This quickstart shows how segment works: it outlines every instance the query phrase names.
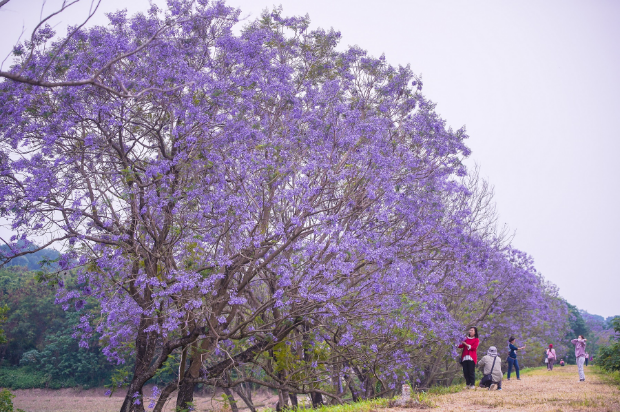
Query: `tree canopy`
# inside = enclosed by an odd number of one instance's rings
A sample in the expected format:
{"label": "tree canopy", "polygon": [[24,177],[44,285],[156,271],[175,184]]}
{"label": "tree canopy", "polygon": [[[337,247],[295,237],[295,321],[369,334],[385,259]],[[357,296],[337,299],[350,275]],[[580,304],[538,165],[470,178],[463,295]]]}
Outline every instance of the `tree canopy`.
{"label": "tree canopy", "polygon": [[[0,257],[8,261],[37,251],[24,246],[31,237],[50,239],[41,249],[55,244],[62,253],[44,278],[58,287],[57,300],[66,310],[79,312],[78,333],[84,348],[98,332],[109,360],[134,363],[122,411],[144,411],[144,385],[164,368],[170,356],[180,356],[178,373],[153,400],[157,411],[175,390],[179,409],[189,407],[197,383],[235,389],[249,383],[279,390],[281,408],[295,401],[296,394],[309,394],[315,404],[371,397],[392,392],[406,379],[427,384],[454,375],[454,346],[468,325],[478,325],[491,343],[525,329],[540,346],[563,335],[567,308],[534,267],[532,258],[511,246],[507,237],[497,228],[491,188],[462,163],[469,154],[465,129],[451,130],[422,93],[422,81],[407,67],[395,67],[355,46],[339,51],[337,31],[310,30],[308,18],[287,18],[278,10],[267,12],[235,34],[239,11],[218,2],[171,1],[166,11],[155,7],[129,18],[124,11],[110,14],[108,26],[70,28],[68,36],[54,41],[51,28],[41,27],[35,40],[15,48],[16,61],[0,86],[0,215],[10,220],[15,233]],[[100,312],[95,316],[83,309],[88,298],[98,301]],[[75,273],[78,288],[66,288],[67,273]]]}

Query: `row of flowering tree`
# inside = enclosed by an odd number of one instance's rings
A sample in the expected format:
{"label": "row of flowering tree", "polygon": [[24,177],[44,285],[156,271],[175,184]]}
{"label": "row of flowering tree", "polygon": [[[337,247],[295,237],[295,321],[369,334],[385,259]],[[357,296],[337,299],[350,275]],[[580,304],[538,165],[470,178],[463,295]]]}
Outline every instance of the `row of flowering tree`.
{"label": "row of flowering tree", "polygon": [[[561,326],[549,327],[548,321],[566,318],[555,292],[536,272],[529,257],[513,248],[496,229],[490,189],[461,163],[469,153],[464,130],[451,131],[421,92],[422,84],[408,67],[394,67],[356,47],[338,50],[338,32],[308,29],[308,18],[284,18],[279,11],[269,12],[234,34],[240,12],[220,2],[170,1],[167,10],[152,8],[129,19],[123,11],[110,14],[108,27],[73,27],[60,40],[44,25],[14,50],[15,60],[0,84],[0,213],[18,234],[5,241],[4,261],[34,251],[20,249],[30,237],[61,250],[60,271],[46,274],[48,281],[58,283],[58,303],[78,312],[86,299],[97,299],[102,310],[98,318],[84,317],[76,336],[85,342],[96,331],[101,334],[107,357],[115,363],[134,363],[122,411],[145,410],[144,385],[174,357],[179,361],[178,375],[157,393],[150,406],[159,412],[175,392],[178,408],[191,407],[195,385],[202,383],[236,393],[254,411],[249,388],[258,385],[278,390],[280,408],[296,404],[299,393],[309,395],[314,405],[392,394],[407,379],[427,385],[455,376],[454,346],[466,325],[477,324],[489,341],[526,327],[542,340],[564,332]],[[82,290],[64,290],[62,279],[66,271],[76,271]]]}

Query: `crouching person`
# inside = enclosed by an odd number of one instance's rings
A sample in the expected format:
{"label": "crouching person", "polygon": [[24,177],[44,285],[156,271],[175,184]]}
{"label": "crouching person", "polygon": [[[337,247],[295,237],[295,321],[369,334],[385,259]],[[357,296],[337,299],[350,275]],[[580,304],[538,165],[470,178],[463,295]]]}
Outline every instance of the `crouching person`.
{"label": "crouching person", "polygon": [[494,389],[501,390],[501,384],[503,375],[501,368],[502,361],[498,355],[496,347],[491,346],[488,350],[486,355],[479,360],[478,365],[484,376],[480,382],[480,387],[485,387],[494,390]]}

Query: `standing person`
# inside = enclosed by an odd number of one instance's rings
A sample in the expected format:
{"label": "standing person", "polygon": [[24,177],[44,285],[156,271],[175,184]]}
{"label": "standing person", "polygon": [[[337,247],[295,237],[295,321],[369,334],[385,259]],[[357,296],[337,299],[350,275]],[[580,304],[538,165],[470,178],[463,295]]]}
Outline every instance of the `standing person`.
{"label": "standing person", "polygon": [[501,368],[501,359],[498,355],[496,347],[491,346],[488,350],[486,355],[478,362],[478,367],[481,368],[484,376],[491,375],[491,381],[486,383],[482,381],[480,383],[480,387],[486,387],[490,390],[498,389],[496,390],[502,390],[501,385],[503,374]]}
{"label": "standing person", "polygon": [[516,372],[517,380],[520,380],[520,371],[516,353],[516,351],[520,350],[525,349],[526,345],[519,348],[513,344],[517,342],[514,337],[509,337],[509,349],[510,351],[508,357],[508,365],[507,380],[510,380],[510,376],[512,371],[513,365]]}
{"label": "standing person", "polygon": [[547,360],[547,369],[551,371],[553,370],[553,366],[556,359],[556,354],[552,344],[550,344],[549,347],[546,352]]}
{"label": "standing person", "polygon": [[585,355],[585,364],[586,368],[588,365],[589,355],[587,352]]}
{"label": "standing person", "polygon": [[466,383],[468,389],[475,389],[475,368],[477,361],[477,348],[479,344],[477,327],[471,327],[468,332],[468,335],[464,341],[457,347],[463,349],[461,357],[461,362]]}
{"label": "standing person", "polygon": [[578,335],[580,336],[576,339],[571,340],[571,342],[575,347],[575,355],[578,368],[579,378],[580,378],[580,382],[584,382],[585,380],[584,366],[586,353],[585,350],[587,339],[584,338],[583,335]]}

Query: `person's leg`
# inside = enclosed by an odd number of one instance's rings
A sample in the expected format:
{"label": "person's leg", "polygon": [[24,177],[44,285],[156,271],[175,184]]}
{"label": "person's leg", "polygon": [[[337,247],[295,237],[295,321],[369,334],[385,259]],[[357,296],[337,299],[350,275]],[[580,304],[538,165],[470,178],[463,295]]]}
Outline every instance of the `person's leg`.
{"label": "person's leg", "polygon": [[466,362],[468,361],[462,361],[461,363],[463,371],[463,375],[465,379],[466,383],[466,386],[469,386],[468,377],[467,366]]}
{"label": "person's leg", "polygon": [[473,388],[475,385],[475,368],[476,366],[474,361],[471,361],[470,376],[471,384]]}
{"label": "person's leg", "polygon": [[475,365],[473,365],[473,361],[469,360],[467,360],[462,362],[463,368],[464,377],[466,382],[466,386],[469,387],[473,385],[471,381],[471,372],[472,364],[475,368]]}
{"label": "person's leg", "polygon": [[549,362],[549,368],[552,372],[553,368],[555,359],[550,359]]}
{"label": "person's leg", "polygon": [[502,384],[501,380],[497,383],[498,387],[497,385],[497,390],[501,390],[502,389],[501,384]]}
{"label": "person's leg", "polygon": [[586,356],[585,361],[585,366],[588,366],[588,359]]}
{"label": "person's leg", "polygon": [[468,386],[475,386],[475,364],[473,360],[469,360],[464,362],[468,363],[467,364],[467,372],[466,381]]}
{"label": "person's leg", "polygon": [[520,371],[518,361],[518,359],[514,359],[514,363],[516,375],[518,380],[520,380]]}
{"label": "person's leg", "polygon": [[585,358],[583,357],[578,357],[577,360],[578,371],[579,375],[580,381],[584,381],[585,379],[584,368]]}
{"label": "person's leg", "polygon": [[510,357],[508,359],[508,364],[507,379],[509,380],[511,375],[514,359]]}

